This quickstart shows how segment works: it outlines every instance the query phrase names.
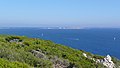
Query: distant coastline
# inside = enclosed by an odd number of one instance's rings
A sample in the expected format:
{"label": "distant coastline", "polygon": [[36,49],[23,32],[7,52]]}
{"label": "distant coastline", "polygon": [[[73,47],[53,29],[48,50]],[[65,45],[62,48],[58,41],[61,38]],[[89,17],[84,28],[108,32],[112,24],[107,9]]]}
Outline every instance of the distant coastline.
{"label": "distant coastline", "polygon": [[0,27],[0,29],[8,29],[21,28],[32,28],[45,29],[83,29],[85,28],[77,27]]}
{"label": "distant coastline", "polygon": [[14,29],[18,28],[16,29],[23,28],[28,29],[26,28],[31,29],[35,29],[33,28],[42,29],[120,29],[120,28],[116,28],[108,27],[59,27],[55,26],[57,27],[0,27],[0,29]]}

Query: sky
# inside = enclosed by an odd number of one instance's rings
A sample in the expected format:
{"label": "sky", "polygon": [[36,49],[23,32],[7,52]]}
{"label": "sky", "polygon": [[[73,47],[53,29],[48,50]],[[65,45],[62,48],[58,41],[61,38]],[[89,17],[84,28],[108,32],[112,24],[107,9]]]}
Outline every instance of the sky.
{"label": "sky", "polygon": [[120,26],[120,0],[0,0],[0,27],[32,27],[53,26],[51,27],[58,26],[62,26],[87,27],[114,27],[119,28]]}

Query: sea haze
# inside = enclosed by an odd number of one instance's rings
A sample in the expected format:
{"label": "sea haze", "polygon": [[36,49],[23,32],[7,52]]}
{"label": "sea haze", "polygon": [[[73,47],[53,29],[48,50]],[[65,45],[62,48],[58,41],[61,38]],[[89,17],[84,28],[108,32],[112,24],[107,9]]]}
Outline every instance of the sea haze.
{"label": "sea haze", "polygon": [[55,43],[62,44],[67,45],[65,46],[70,46],[70,47],[78,49],[87,51],[95,54],[104,55],[104,56],[108,54],[110,54],[112,56],[116,57],[120,59],[120,50],[119,52],[120,48],[120,29],[48,29],[32,28],[8,28],[6,29],[0,29],[0,34],[18,35],[22,36],[26,36],[30,37],[39,38],[47,40],[51,40],[55,42]]}

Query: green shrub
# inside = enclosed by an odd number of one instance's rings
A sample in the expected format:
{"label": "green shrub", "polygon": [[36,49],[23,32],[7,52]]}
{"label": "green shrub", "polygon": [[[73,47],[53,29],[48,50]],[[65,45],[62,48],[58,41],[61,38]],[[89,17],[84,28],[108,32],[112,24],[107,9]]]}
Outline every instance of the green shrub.
{"label": "green shrub", "polygon": [[0,68],[30,68],[30,66],[24,63],[16,62],[18,61],[14,62],[11,62],[5,59],[0,58]]}

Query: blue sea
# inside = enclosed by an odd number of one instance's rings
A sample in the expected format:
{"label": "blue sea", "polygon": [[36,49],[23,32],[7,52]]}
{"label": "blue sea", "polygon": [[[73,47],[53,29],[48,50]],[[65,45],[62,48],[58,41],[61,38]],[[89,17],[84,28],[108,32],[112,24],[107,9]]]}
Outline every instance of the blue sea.
{"label": "blue sea", "polygon": [[65,46],[69,46],[76,49],[84,50],[88,52],[92,52],[90,53],[106,56],[108,54],[117,58],[120,59],[120,29],[114,28],[110,28],[106,29],[108,28],[101,29],[103,28],[99,29],[96,28],[92,29],[48,29],[32,28],[11,28],[7,29],[0,29],[0,34],[15,35],[25,36],[35,38],[39,38],[47,40],[51,40],[55,42],[56,43],[60,44],[64,44]]}

